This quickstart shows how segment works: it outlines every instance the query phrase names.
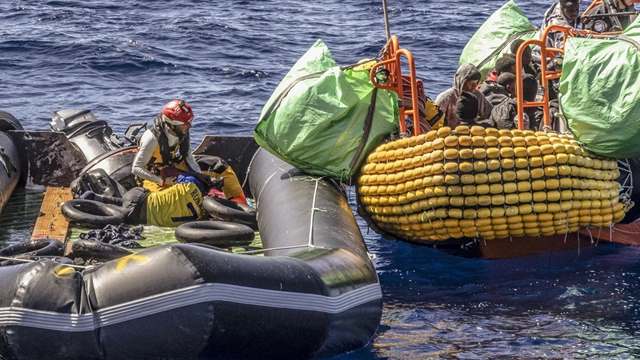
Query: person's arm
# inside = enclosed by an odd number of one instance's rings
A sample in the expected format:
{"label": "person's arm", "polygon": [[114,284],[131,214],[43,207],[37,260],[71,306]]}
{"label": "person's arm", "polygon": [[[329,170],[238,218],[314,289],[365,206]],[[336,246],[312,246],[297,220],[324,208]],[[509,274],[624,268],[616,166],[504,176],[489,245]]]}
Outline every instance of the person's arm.
{"label": "person's arm", "polygon": [[196,161],[192,152],[191,146],[189,146],[189,150],[188,155],[187,155],[185,160],[190,169],[198,173],[202,173],[200,168]]}
{"label": "person's arm", "polygon": [[147,166],[153,155],[154,151],[159,145],[154,135],[148,129],[143,135],[140,141],[139,149],[133,161],[132,172],[136,177],[151,181],[160,185],[163,185],[163,178],[152,173],[148,170]]}
{"label": "person's arm", "polygon": [[482,93],[476,90],[473,92],[477,99],[479,108],[478,109],[478,117],[481,119],[488,119],[491,115],[493,107],[493,106],[486,98]]}

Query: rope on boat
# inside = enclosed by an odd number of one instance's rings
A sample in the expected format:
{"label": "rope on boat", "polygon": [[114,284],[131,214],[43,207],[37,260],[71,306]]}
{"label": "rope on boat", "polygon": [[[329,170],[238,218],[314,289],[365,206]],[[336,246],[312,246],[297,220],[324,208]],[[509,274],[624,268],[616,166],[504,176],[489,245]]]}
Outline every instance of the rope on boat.
{"label": "rope on boat", "polygon": [[241,187],[242,188],[244,189],[246,184],[248,180],[252,165],[260,149],[259,149],[255,151],[247,167],[244,180],[243,181]]}
{"label": "rope on boat", "polygon": [[[316,211],[321,211],[322,209],[316,207],[316,202],[319,183],[323,178],[321,177],[319,178],[311,178],[312,181],[315,181],[315,185],[312,203],[310,211],[310,221],[308,237],[308,243],[304,245],[297,245],[277,247],[260,249],[241,252],[238,252],[238,254],[243,254],[247,255],[261,253],[268,251],[281,250],[285,250],[301,248],[323,248],[317,246],[313,244],[314,219]],[[269,179],[274,175],[272,174]]]}
{"label": "rope on boat", "polygon": [[[17,261],[15,262],[31,263],[39,261],[39,260],[30,259],[26,259],[13,257],[8,257],[0,256],[0,260]],[[94,266],[86,266],[71,264],[66,264],[60,263],[60,265],[65,266],[71,267],[72,268],[76,268],[84,270]]]}
{"label": "rope on boat", "polygon": [[310,247],[314,247],[313,242],[313,237],[314,219],[315,211],[318,210],[315,205],[316,203],[317,193],[319,181],[323,178],[318,178],[316,179],[315,180],[315,185],[313,197],[312,204],[310,212],[310,222],[309,226],[308,245]]}

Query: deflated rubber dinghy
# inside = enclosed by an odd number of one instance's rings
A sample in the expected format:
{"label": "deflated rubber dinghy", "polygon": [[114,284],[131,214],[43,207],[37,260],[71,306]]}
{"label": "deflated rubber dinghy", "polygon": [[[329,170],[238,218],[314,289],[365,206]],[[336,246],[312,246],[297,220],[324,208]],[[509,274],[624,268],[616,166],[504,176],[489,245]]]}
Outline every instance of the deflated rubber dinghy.
{"label": "deflated rubber dinghy", "polygon": [[14,142],[13,138],[9,135],[9,131],[22,129],[20,123],[10,114],[0,110],[0,212],[1,212],[19,181],[21,176],[21,164],[18,150]]}
{"label": "deflated rubber dinghy", "polygon": [[248,175],[251,189],[257,202],[258,224],[264,249],[258,251],[262,256],[230,253],[204,245],[186,244],[164,245],[144,250],[79,272],[71,266],[48,260],[0,267],[0,354],[4,357],[22,359],[49,358],[79,359],[186,358],[262,358],[295,359],[332,355],[356,349],[368,342],[378,326],[381,314],[382,296],[375,270],[369,258],[360,232],[343,192],[330,182],[303,174],[260,149],[253,159]]}

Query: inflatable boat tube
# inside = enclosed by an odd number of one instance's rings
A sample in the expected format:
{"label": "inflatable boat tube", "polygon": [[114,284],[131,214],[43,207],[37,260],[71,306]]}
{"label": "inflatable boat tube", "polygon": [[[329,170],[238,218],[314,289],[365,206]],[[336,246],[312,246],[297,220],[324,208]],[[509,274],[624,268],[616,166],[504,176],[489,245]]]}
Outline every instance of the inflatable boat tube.
{"label": "inflatable boat tube", "polygon": [[234,222],[244,224],[255,230],[258,230],[255,211],[246,211],[239,206],[233,201],[226,199],[207,196],[203,200],[203,207],[212,218],[229,222]]}
{"label": "inflatable boat tube", "polygon": [[254,233],[253,229],[245,225],[236,223],[221,221],[195,221],[182,224],[176,228],[175,233],[176,239],[182,242],[189,243],[198,243],[205,244],[221,248],[225,248],[235,246],[245,246],[251,243],[254,238]]}
{"label": "inflatable boat tube", "polygon": [[64,202],[61,209],[64,216],[71,222],[92,227],[103,227],[109,224],[117,225],[125,222],[127,213],[125,209],[117,206],[91,200],[78,199],[75,199]]}
{"label": "inflatable boat tube", "polygon": [[257,199],[258,221],[265,250],[263,256],[251,256],[221,251],[200,244],[176,244],[153,247],[80,272],[48,260],[0,268],[0,352],[7,358],[87,359],[178,358],[236,359],[242,358],[297,359],[328,356],[357,349],[368,343],[379,323],[382,307],[382,294],[375,270],[369,258],[360,232],[343,192],[331,183],[303,175],[261,149],[254,159],[249,176],[253,195]]}
{"label": "inflatable boat tube", "polygon": [[4,111],[0,111],[0,212],[1,212],[17,185],[21,177],[22,167],[20,154],[12,138],[7,131],[23,129],[16,118]]}

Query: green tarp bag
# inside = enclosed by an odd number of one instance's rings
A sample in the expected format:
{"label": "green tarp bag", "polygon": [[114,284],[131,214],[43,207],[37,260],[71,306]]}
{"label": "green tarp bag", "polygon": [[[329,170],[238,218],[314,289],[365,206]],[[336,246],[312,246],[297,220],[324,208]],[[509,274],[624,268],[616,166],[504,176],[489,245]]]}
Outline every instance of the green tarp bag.
{"label": "green tarp bag", "polygon": [[620,159],[640,156],[640,17],[626,29],[623,34],[611,39],[592,39],[571,37],[566,41],[559,97],[561,109],[570,129],[578,141],[591,152],[601,156]]}
{"label": "green tarp bag", "polygon": [[397,95],[389,91],[374,88],[369,79],[369,70],[356,68],[342,69],[337,66],[325,44],[319,39],[295,64],[278,86],[264,107],[254,133],[254,138],[258,144],[292,165],[309,174],[327,176],[343,181],[348,181],[356,174],[366,155],[392,133],[397,132],[398,104]]}
{"label": "green tarp bag", "polygon": [[530,39],[534,37],[536,33],[536,29],[513,0],[510,0],[491,15],[475,33],[468,42],[463,50],[459,60],[460,65],[467,63],[474,64],[480,70],[483,80],[494,67],[496,60],[504,53],[509,53],[511,44],[515,39]]}

